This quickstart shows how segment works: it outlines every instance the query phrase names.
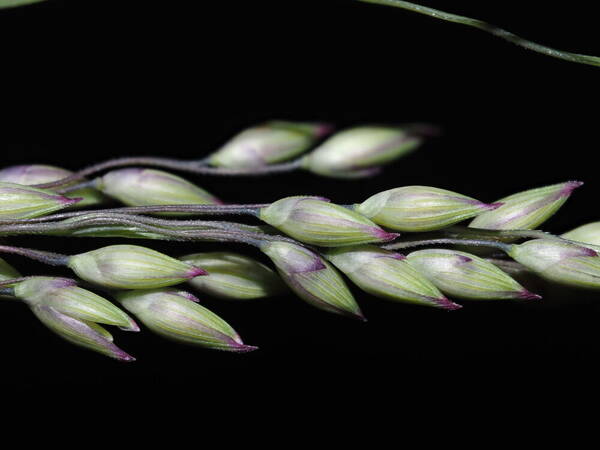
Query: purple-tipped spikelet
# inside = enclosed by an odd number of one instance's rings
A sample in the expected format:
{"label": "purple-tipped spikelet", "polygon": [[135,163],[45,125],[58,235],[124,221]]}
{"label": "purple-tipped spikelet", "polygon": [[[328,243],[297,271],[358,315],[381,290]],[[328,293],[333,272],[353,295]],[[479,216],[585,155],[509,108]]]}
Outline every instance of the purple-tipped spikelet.
{"label": "purple-tipped spikelet", "polygon": [[167,289],[157,289],[155,290],[138,290],[119,293],[116,297],[123,307],[133,314],[145,325],[157,334],[175,341],[212,349],[240,353],[246,353],[257,349],[257,347],[244,344],[240,337],[230,325],[206,308],[190,300],[189,294]]}
{"label": "purple-tipped spikelet", "polygon": [[69,198],[50,191],[12,183],[0,182],[0,219],[27,219],[42,216],[71,206],[79,202],[82,198]]}
{"label": "purple-tipped spikelet", "polygon": [[30,277],[24,281],[19,282],[14,288],[15,296],[23,300],[30,306],[39,305],[50,306],[59,312],[84,321],[113,325],[129,331],[139,331],[138,325],[125,313],[108,301],[90,291],[78,287],[73,279],[50,277]]}
{"label": "purple-tipped spikelet", "polygon": [[188,263],[181,261],[145,247],[130,245],[114,245],[69,257],[68,265],[78,276],[87,281],[107,287],[123,289],[153,289],[178,284],[195,277],[208,274],[205,270]]}
{"label": "purple-tipped spikelet", "polygon": [[531,270],[541,277],[550,281],[582,288],[600,289],[600,247],[563,241],[555,239],[536,239],[517,245],[512,245],[508,253],[511,257]]}
{"label": "purple-tipped spikelet", "polygon": [[260,219],[298,240],[305,243],[325,247],[333,247],[368,243],[385,242],[393,240],[400,235],[387,232],[371,221],[360,214],[320,198],[299,196],[284,198],[260,210],[259,215]]}
{"label": "purple-tipped spikelet", "polygon": [[74,280],[62,278],[44,277],[31,277],[15,285],[14,290],[15,297],[22,299],[42,323],[61,337],[72,343],[123,361],[134,361],[135,359],[113,344],[113,336],[99,324],[113,325],[128,331],[139,331],[139,327],[128,315],[108,301],[91,292],[76,286]]}
{"label": "purple-tipped spikelet", "polygon": [[279,273],[288,286],[303,300],[319,309],[364,320],[365,318],[343,279],[334,267],[317,254],[301,246],[281,241],[267,241],[262,244],[261,249],[275,264]]}
{"label": "purple-tipped spikelet", "polygon": [[289,160],[309,149],[317,140],[330,133],[332,129],[331,125],[320,123],[308,123],[277,121],[272,121],[247,129],[235,136],[220,149],[208,157],[208,162],[214,166],[232,168],[256,168]]}
{"label": "purple-tipped spikelet", "polygon": [[303,168],[319,175],[341,178],[359,178],[373,175],[373,170],[385,165],[414,150],[420,146],[422,139],[398,127],[374,126],[361,126],[342,131],[333,136],[303,158]]}
{"label": "purple-tipped spikelet", "polygon": [[453,192],[428,186],[406,186],[378,193],[360,204],[354,206],[355,211],[367,217],[376,223],[394,230],[410,232],[419,232],[432,231],[444,228],[473,217],[486,211],[491,211],[499,208],[502,203],[487,204],[466,196]]}
{"label": "purple-tipped spikelet", "polygon": [[96,187],[105,194],[116,199],[129,206],[171,205],[194,204],[219,204],[223,203],[214,196],[203,189],[180,177],[160,170],[137,168],[126,168],[109,172],[97,180]]}
{"label": "purple-tipped spikelet", "polygon": [[438,249],[427,249],[410,253],[407,258],[407,262],[428,279],[438,288],[447,295],[464,299],[483,300],[506,299],[526,299],[530,300],[542,298],[538,295],[531,293],[499,268],[487,261],[474,255],[454,250]]}
{"label": "purple-tipped spikelet", "polygon": [[360,245],[362,246],[345,247],[328,250],[325,255],[328,260],[346,275],[358,286],[364,291],[381,298],[451,310],[459,309],[461,306],[450,301],[425,277],[406,262],[406,256],[371,245]]}
{"label": "purple-tipped spikelet", "polygon": [[112,335],[100,326],[93,323],[82,321],[61,313],[52,307],[41,305],[43,306],[34,306],[30,309],[42,323],[61,337],[69,342],[124,362],[131,362],[136,359],[118,347],[112,342]]}
{"label": "purple-tipped spikelet", "polygon": [[567,182],[521,192],[499,200],[503,204],[500,208],[480,214],[470,223],[469,227],[483,229],[506,230],[527,230],[534,229],[552,216],[566,201],[575,189],[584,184],[578,181]]}

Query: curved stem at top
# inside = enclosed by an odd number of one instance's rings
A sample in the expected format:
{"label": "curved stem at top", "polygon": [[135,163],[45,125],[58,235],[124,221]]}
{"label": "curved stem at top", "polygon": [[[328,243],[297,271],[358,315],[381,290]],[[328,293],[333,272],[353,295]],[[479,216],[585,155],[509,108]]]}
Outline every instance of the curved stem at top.
{"label": "curved stem at top", "polygon": [[476,28],[512,43],[532,51],[556,58],[572,62],[596,66],[600,66],[600,57],[590,55],[580,54],[559,50],[530,41],[515,34],[484,21],[454,14],[449,13],[402,0],[357,0],[367,3],[371,3],[396,7],[429,16],[437,19],[460,24]]}

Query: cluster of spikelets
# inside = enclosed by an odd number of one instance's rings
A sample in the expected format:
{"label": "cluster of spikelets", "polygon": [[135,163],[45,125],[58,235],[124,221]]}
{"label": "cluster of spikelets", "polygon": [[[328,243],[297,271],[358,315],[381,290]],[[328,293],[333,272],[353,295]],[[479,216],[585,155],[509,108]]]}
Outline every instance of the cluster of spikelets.
{"label": "cluster of spikelets", "polygon": [[[581,183],[572,181],[530,190],[488,203],[447,190],[423,186],[407,186],[387,190],[354,205],[337,205],[322,197],[297,196],[262,205],[228,205],[189,181],[162,170],[142,168],[119,168],[81,183],[84,174],[135,162],[124,158],[74,174],[61,168],[39,165],[17,166],[0,170],[0,237],[29,234],[244,243],[254,246],[271,260],[276,270],[250,257],[232,252],[193,253],[177,259],[139,245],[113,245],[77,255],[64,255],[0,244],[0,251],[68,268],[89,286],[116,300],[116,304],[66,278],[22,275],[0,258],[0,295],[23,301],[43,324],[70,342],[127,362],[134,359],[114,344],[112,336],[102,325],[112,325],[128,331],[140,331],[132,315],[154,332],[174,340],[217,350],[247,352],[257,348],[245,344],[229,324],[198,303],[198,298],[176,286],[185,283],[198,292],[223,299],[248,300],[279,295],[289,290],[318,309],[365,320],[344,276],[368,294],[390,300],[452,310],[460,308],[453,300],[539,299],[501,268],[509,261],[515,271],[527,271],[550,281],[579,287],[600,288],[600,223],[586,225],[559,237],[533,230],[555,213]],[[191,172],[247,175],[305,169],[322,176],[356,178],[375,174],[381,167],[420,146],[423,127],[362,126],[335,133],[325,124],[271,122],[243,131],[206,159],[187,162]],[[504,260],[493,255],[438,248],[399,253],[394,250],[438,243],[486,245],[504,254]],[[263,222],[257,226],[227,221],[192,220],[190,216],[248,214]],[[111,198],[130,207],[109,209],[77,210],[106,203]],[[147,158],[154,165],[186,167],[184,163]],[[468,227],[456,227],[456,223],[471,220]],[[540,237],[517,243],[521,238]]]}

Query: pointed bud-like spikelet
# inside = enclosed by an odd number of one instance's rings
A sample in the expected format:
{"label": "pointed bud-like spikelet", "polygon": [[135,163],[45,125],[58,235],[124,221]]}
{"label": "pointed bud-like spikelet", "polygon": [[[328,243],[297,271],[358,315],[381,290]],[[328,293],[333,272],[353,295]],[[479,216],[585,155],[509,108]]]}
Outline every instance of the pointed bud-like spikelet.
{"label": "pointed bud-like spikelet", "polygon": [[536,239],[517,245],[512,245],[508,255],[534,272],[541,277],[547,280],[577,287],[600,289],[600,248],[592,245],[581,245],[555,239]]}
{"label": "pointed bud-like spikelet", "polygon": [[[0,182],[7,182],[25,185],[34,185],[52,182],[63,179],[72,174],[72,172],[68,170],[53,166],[45,165],[21,165],[17,166],[13,166],[0,170]],[[104,196],[97,190],[90,187],[84,188],[69,192],[69,197],[74,198],[83,198],[76,204],[77,208],[81,207],[99,204],[104,200]],[[83,181],[81,180],[75,183]]]}
{"label": "pointed bud-like spikelet", "polygon": [[180,177],[160,170],[137,168],[129,168],[111,171],[98,179],[96,186],[99,190],[129,206],[197,204],[221,204],[220,200],[201,188]]}
{"label": "pointed bud-like spikelet", "polygon": [[354,177],[367,176],[372,172],[365,172],[364,169],[369,169],[387,164],[417,148],[421,143],[421,138],[411,134],[401,128],[380,126],[362,126],[339,132],[330,138],[303,158],[303,168],[317,174],[334,177],[347,178],[349,174],[353,173]]}
{"label": "pointed bud-like spikelet", "polygon": [[388,233],[362,215],[341,206],[333,204],[322,198],[297,196],[285,198],[274,203],[267,207],[260,210],[259,215],[260,219],[298,240],[305,243],[325,247],[331,247],[390,241],[395,239],[398,235],[394,233]]}
{"label": "pointed bud-like spikelet", "polygon": [[81,199],[77,198],[68,198],[50,191],[39,189],[18,184],[4,182],[0,182],[0,219],[26,219],[45,215],[70,206],[75,204]]}
{"label": "pointed bud-like spikelet", "polygon": [[354,206],[355,211],[371,219],[376,223],[398,231],[417,232],[431,231],[441,229],[490,210],[497,209],[501,204],[486,204],[472,198],[453,192],[432,187],[420,186],[407,186],[389,190],[376,194],[360,204]]}
{"label": "pointed bud-like spikelet", "polygon": [[16,278],[19,278],[21,275],[11,266],[5,261],[1,258],[0,259],[0,281],[8,280]]}
{"label": "pointed bud-like spikelet", "polygon": [[461,308],[461,306],[449,301],[432,283],[406,262],[403,255],[370,245],[338,248],[326,251],[325,257],[363,290],[375,296],[387,299],[452,310]]}
{"label": "pointed bud-like spikelet", "polygon": [[407,256],[407,262],[428,279],[438,288],[447,295],[464,299],[484,300],[507,299],[537,299],[542,298],[527,290],[499,268],[487,261],[474,255],[458,251],[442,249],[428,249],[413,252]]}
{"label": "pointed bud-like spikelet", "polygon": [[194,254],[183,257],[182,260],[206,270],[209,275],[193,278],[189,283],[201,292],[218,298],[247,300],[275,296],[286,291],[285,285],[277,274],[267,266],[247,256],[231,252],[211,252]]}
{"label": "pointed bud-like spikelet", "polygon": [[279,241],[263,242],[261,249],[274,263],[283,279],[294,292],[302,299],[308,303],[322,310],[365,320],[359,307],[340,274],[326,261],[315,253],[303,247],[286,242]]}
{"label": "pointed bud-like spikelet", "polygon": [[71,343],[105,355],[118,360],[127,362],[136,361],[134,358],[113,344],[111,334],[106,330],[100,326],[92,322],[88,322],[74,318],[60,312],[51,306],[43,305],[35,305],[30,308],[38,319],[51,330],[64,339]]}
{"label": "pointed bud-like spikelet", "polygon": [[503,205],[495,210],[478,215],[468,227],[484,229],[505,230],[527,230],[534,229],[552,216],[565,202],[576,188],[580,187],[584,183],[576,181],[567,182],[521,192],[502,199],[497,202]]}
{"label": "pointed bud-like spikelet", "polygon": [[600,222],[593,222],[576,228],[562,235],[563,238],[588,244],[596,245],[600,246]]}
{"label": "pointed bud-like spikelet", "polygon": [[99,323],[116,326],[126,331],[139,331],[137,324],[124,312],[107,300],[87,290],[78,287],[73,279],[37,276],[26,279],[14,286],[15,297],[22,299],[31,307],[36,306],[47,306],[67,316],[87,322]]}
{"label": "pointed bud-like spikelet", "polygon": [[48,277],[30,277],[24,281],[20,282],[14,286],[14,295],[25,302],[42,323],[63,338],[72,343],[123,361],[134,361],[132,357],[114,345],[112,335],[98,323],[117,326],[127,331],[139,331],[137,324],[124,312],[106,300],[89,291],[77,287],[74,280],[62,278]]}
{"label": "pointed bud-like spikelet", "polygon": [[264,124],[247,129],[238,134],[216,152],[209,156],[208,160],[211,165],[220,167],[235,168],[255,168],[286,161],[308,150],[316,141],[330,132],[332,127],[326,124],[318,123],[299,123],[279,121],[272,121]]}
{"label": "pointed bud-like spikelet", "polygon": [[146,290],[130,291],[117,294],[117,298],[124,308],[134,315],[150,329],[160,335],[176,341],[208,348],[218,350],[242,353],[256,350],[256,347],[245,345],[232,327],[215,314],[204,307],[189,300],[189,298],[180,292],[167,289],[157,289],[155,290]]}
{"label": "pointed bud-like spikelet", "polygon": [[125,289],[151,289],[174,285],[207,273],[206,271],[190,264],[178,260],[148,248],[134,245],[113,245],[70,257],[68,265],[79,277],[87,281],[107,287]]}

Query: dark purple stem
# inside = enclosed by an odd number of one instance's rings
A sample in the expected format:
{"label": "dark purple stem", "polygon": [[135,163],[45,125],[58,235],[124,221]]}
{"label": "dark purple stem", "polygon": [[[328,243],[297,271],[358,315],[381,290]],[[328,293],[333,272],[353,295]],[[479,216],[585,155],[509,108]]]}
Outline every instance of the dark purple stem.
{"label": "dark purple stem", "polygon": [[53,266],[67,266],[70,256],[61,254],[42,251],[18,247],[0,245],[0,253],[6,253],[20,255]]}

